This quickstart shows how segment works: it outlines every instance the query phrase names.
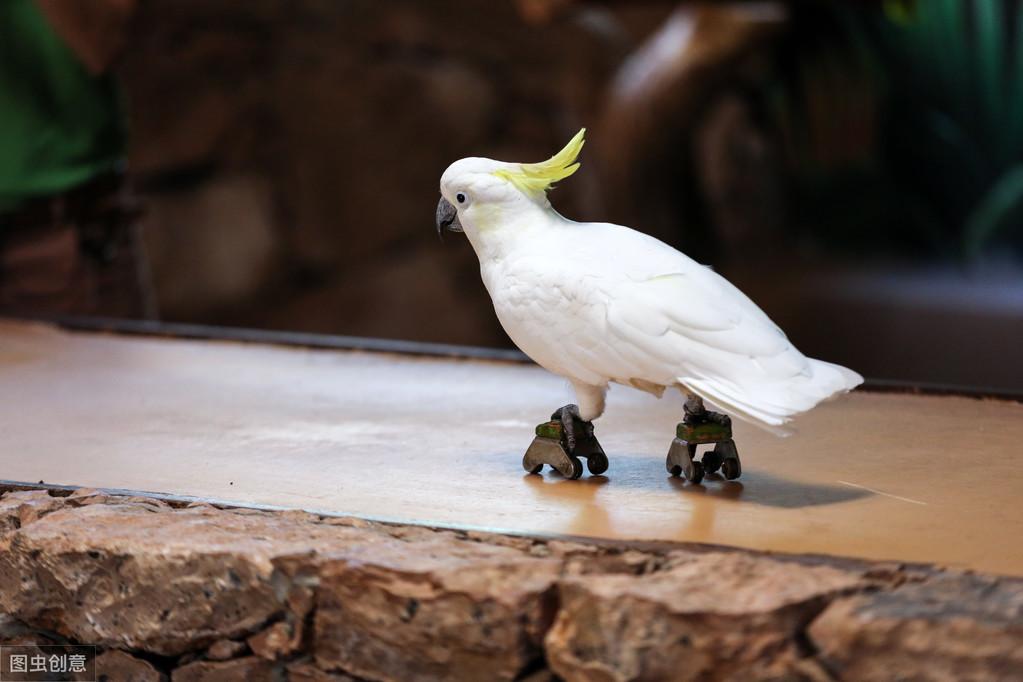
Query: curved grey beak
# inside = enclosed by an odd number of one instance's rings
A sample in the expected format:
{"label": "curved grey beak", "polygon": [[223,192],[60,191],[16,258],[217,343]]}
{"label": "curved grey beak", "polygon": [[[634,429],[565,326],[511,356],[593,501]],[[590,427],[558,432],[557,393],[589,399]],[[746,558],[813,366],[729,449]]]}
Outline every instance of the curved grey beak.
{"label": "curved grey beak", "polygon": [[442,197],[439,202],[436,211],[436,224],[438,236],[443,240],[443,229],[455,232],[464,232],[458,218],[457,209]]}

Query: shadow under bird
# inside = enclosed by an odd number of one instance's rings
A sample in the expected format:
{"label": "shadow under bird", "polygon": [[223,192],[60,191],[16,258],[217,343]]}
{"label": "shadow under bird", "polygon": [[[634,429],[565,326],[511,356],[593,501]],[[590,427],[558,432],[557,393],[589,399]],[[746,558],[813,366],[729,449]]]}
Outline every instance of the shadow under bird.
{"label": "shadow under bird", "polygon": [[[436,229],[464,233],[478,256],[482,278],[503,328],[518,347],[542,367],[569,380],[578,402],[558,409],[538,430],[522,465],[535,474],[547,463],[570,479],[582,475],[581,457],[586,459],[591,473],[598,474],[607,469],[607,459],[593,434],[592,421],[603,414],[609,383],[625,384],[660,396],[669,387],[679,388],[688,398],[665,464],[668,471],[698,484],[704,474],[721,469],[726,478],[738,478],[741,470],[728,416],[704,409],[704,399],[735,416],[783,435],[790,418],[862,383],[862,377],[848,368],[804,356],[754,302],[719,274],[655,238],[618,224],[574,222],[560,215],[549,203],[547,191],[579,169],[577,158],[584,144],[584,128],[558,153],[542,163],[516,163],[469,157],[452,163],[441,176]],[[696,458],[696,445],[714,444],[700,462]]]}

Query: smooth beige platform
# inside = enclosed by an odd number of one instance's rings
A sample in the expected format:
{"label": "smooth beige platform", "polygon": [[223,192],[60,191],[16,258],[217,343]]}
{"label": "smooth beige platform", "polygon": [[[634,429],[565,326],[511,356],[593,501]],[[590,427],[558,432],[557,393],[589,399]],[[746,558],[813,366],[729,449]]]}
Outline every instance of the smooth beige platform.
{"label": "smooth beige platform", "polygon": [[596,432],[612,462],[606,476],[567,481],[554,474],[528,476],[519,465],[537,424],[572,397],[563,381],[534,366],[211,342],[199,342],[63,332],[46,326],[0,321],[0,479],[127,489],[295,507],[397,521],[533,533],[705,542],[762,549],[942,563],[1023,576],[1023,405],[999,401],[858,392],[817,408],[797,422],[799,433],[785,440],[741,423],[735,432],[745,472],[739,481],[708,480],[696,487],[667,476],[663,462],[682,408],[679,395],[661,399],[615,386]]}

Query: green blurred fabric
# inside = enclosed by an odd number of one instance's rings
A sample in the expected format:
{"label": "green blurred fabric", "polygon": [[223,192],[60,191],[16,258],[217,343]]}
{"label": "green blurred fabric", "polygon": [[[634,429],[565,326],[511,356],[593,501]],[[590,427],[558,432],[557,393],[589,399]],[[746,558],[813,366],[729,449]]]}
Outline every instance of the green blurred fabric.
{"label": "green blurred fabric", "polygon": [[116,83],[112,75],[92,76],[53,31],[32,0],[0,0],[0,212],[8,211],[27,199],[61,192],[117,167],[124,155],[126,137],[122,104]]}

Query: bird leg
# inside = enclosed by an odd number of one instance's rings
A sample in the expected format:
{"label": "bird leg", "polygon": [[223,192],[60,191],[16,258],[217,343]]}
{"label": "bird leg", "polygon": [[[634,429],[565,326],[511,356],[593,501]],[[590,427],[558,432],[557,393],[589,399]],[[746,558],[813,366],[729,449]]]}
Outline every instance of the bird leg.
{"label": "bird leg", "polygon": [[684,423],[691,425],[706,423],[715,423],[724,426],[730,426],[731,422],[730,417],[724,414],[707,410],[704,405],[703,400],[700,396],[692,393],[687,393],[687,399],[684,405]]}

